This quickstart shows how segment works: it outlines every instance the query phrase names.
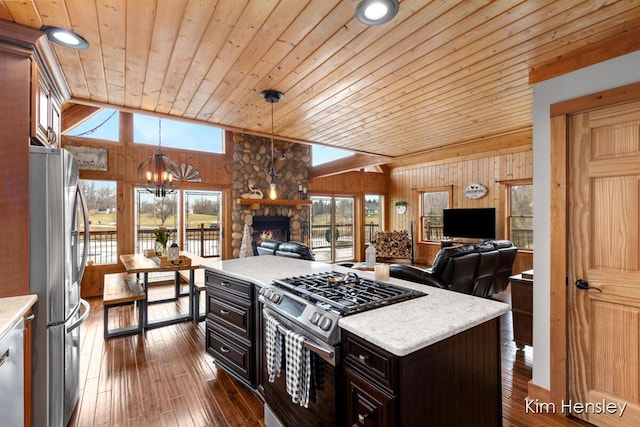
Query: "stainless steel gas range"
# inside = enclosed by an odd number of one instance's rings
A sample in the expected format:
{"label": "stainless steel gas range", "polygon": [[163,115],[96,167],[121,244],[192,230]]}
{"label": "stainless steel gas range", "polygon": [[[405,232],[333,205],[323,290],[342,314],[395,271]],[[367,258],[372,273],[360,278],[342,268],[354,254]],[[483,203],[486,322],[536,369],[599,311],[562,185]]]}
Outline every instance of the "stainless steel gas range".
{"label": "stainless steel gas range", "polygon": [[427,294],[415,290],[409,289],[359,276],[355,272],[344,273],[332,271],[275,280],[262,288],[258,299],[262,302],[265,316],[275,317],[285,334],[288,329],[305,337],[304,346],[312,353],[314,374],[320,377],[321,388],[314,381],[313,397],[306,408],[292,402],[286,390],[285,372],[272,383],[265,381],[265,422],[267,426],[292,425],[304,426],[311,425],[338,425],[341,418],[341,409],[337,403],[342,401],[338,375],[339,371],[341,335],[338,320],[342,317],[423,296]]}

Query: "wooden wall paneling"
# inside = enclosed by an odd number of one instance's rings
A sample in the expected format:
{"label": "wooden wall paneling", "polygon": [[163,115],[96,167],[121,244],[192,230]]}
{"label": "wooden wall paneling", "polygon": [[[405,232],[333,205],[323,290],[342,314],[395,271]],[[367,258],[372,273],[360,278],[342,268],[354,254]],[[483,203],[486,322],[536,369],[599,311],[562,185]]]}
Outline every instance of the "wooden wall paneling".
{"label": "wooden wall paneling", "polygon": [[[408,211],[402,219],[393,211],[389,217],[388,229],[400,229],[413,220],[416,243],[420,236],[420,214],[418,192],[423,189],[446,186],[452,186],[451,207],[463,208],[474,207],[495,207],[497,216],[497,238],[504,238],[506,207],[506,194],[500,181],[514,179],[532,179],[532,152],[530,146],[524,146],[518,151],[501,152],[497,150],[487,150],[493,155],[478,156],[474,153],[454,160],[450,159],[445,162],[433,162],[389,169],[389,201],[391,205],[396,201],[406,197],[406,191],[414,188],[414,207],[410,202]],[[440,244],[417,243],[415,252],[417,263],[430,264],[440,248]],[[488,187],[488,196],[474,201],[463,196],[463,189],[472,182],[479,182]],[[522,266],[532,266],[532,256],[523,255]],[[498,141],[494,140],[494,144],[499,147]]]}
{"label": "wooden wall paneling", "polygon": [[3,261],[3,280],[0,289],[0,297],[23,295],[29,293],[29,145],[30,127],[31,77],[32,63],[28,51],[19,52],[14,48],[0,43],[0,91],[4,99],[10,99],[11,102],[2,102],[0,117],[0,150],[4,153],[0,157],[0,185],[3,193],[0,199],[0,212],[4,225],[3,239],[4,243],[0,248],[0,257]]}

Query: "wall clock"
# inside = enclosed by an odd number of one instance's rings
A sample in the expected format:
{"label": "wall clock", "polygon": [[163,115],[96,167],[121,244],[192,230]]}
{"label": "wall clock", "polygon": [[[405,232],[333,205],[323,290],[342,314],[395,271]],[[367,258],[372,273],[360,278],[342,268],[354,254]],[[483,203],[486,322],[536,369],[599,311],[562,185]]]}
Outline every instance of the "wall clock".
{"label": "wall clock", "polygon": [[470,183],[463,191],[464,196],[472,200],[479,199],[483,197],[487,194],[487,188],[483,185],[479,183]]}

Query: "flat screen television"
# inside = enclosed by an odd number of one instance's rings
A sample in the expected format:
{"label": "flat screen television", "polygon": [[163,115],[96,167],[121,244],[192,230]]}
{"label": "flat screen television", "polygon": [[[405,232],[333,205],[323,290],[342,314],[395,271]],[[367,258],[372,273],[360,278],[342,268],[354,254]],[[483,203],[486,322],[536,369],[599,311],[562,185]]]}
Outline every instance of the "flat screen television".
{"label": "flat screen television", "polygon": [[496,231],[496,212],[495,208],[461,208],[457,209],[443,209],[443,236],[450,238],[467,238],[490,239],[495,239]]}

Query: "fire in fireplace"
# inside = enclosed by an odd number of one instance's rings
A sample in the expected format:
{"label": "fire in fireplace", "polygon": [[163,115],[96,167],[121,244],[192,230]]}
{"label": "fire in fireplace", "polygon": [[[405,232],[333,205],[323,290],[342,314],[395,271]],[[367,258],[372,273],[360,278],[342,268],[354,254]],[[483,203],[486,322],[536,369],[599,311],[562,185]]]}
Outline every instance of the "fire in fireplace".
{"label": "fire in fireplace", "polygon": [[252,243],[255,255],[257,255],[257,251],[256,246],[263,240],[271,240],[283,242],[290,240],[290,218],[286,216],[258,216],[253,218],[253,224]]}

